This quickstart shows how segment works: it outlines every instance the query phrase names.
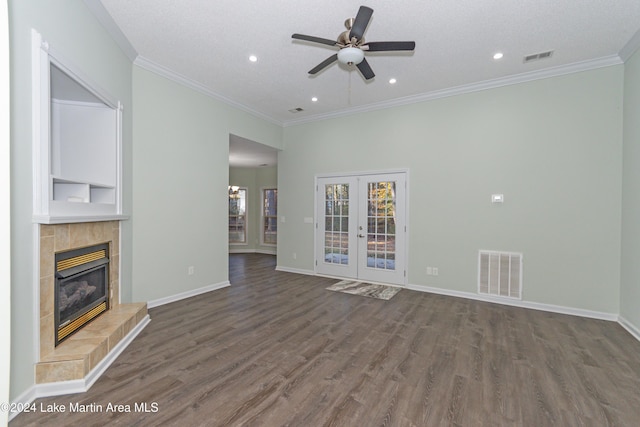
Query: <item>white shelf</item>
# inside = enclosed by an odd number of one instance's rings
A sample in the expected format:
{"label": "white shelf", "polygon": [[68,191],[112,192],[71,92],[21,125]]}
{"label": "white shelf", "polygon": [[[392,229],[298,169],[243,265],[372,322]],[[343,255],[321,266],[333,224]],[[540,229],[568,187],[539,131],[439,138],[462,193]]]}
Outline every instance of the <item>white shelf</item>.
{"label": "white shelf", "polygon": [[52,177],[53,189],[53,195],[52,200],[60,202],[79,203],[88,203],[115,204],[115,195],[116,190],[115,186],[95,183],[85,182],[78,180],[56,177]]}

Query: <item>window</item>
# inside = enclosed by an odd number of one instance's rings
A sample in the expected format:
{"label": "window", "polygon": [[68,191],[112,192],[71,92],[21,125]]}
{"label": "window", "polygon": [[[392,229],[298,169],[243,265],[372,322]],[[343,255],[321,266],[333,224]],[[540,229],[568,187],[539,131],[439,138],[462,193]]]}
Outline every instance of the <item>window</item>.
{"label": "window", "polygon": [[229,243],[247,243],[246,213],[247,189],[236,186],[229,186]]}
{"label": "window", "polygon": [[277,241],[277,189],[272,188],[268,189],[263,189],[262,196],[263,203],[262,216],[262,243],[266,245],[276,245]]}

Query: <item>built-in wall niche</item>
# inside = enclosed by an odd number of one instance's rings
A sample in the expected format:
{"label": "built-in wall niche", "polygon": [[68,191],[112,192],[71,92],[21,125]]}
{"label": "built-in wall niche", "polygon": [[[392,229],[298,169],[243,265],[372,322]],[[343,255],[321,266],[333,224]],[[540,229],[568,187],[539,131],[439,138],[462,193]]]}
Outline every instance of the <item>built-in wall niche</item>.
{"label": "built-in wall niche", "polygon": [[34,220],[41,223],[59,223],[122,219],[121,200],[121,128],[122,106],[118,100],[102,89],[81,71],[43,40],[41,35],[33,31],[33,119],[34,127]]}

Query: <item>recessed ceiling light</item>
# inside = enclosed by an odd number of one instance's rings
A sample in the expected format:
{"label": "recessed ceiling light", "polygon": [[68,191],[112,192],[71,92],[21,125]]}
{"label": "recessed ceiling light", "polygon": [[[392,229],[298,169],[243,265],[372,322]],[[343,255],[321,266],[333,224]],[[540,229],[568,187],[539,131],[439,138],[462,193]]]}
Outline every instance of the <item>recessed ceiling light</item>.
{"label": "recessed ceiling light", "polygon": [[498,52],[493,55],[493,59],[498,60],[502,58],[503,58],[503,53],[499,52]]}
{"label": "recessed ceiling light", "polygon": [[391,78],[389,81],[390,84],[394,84],[398,81],[394,78]]}
{"label": "recessed ceiling light", "polygon": [[312,102],[317,102],[318,100],[318,98],[317,97],[313,97],[311,98]]}
{"label": "recessed ceiling light", "polygon": [[255,55],[251,55],[250,54],[249,59],[251,62],[255,62],[257,61],[257,57]]}

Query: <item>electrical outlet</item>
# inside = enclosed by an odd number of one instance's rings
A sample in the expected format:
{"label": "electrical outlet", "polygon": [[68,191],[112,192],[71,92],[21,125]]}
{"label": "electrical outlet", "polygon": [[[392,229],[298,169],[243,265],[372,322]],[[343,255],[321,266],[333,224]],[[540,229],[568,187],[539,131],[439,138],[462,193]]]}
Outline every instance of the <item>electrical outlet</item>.
{"label": "electrical outlet", "polygon": [[431,267],[426,267],[426,274],[428,275],[432,275],[433,273],[433,268]]}
{"label": "electrical outlet", "polygon": [[438,276],[439,272],[438,268],[437,267],[433,267],[432,270],[432,272],[434,276]]}
{"label": "electrical outlet", "polygon": [[195,272],[195,267],[193,266],[189,266],[188,269],[188,275],[193,275]]}

